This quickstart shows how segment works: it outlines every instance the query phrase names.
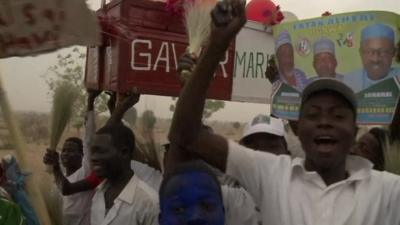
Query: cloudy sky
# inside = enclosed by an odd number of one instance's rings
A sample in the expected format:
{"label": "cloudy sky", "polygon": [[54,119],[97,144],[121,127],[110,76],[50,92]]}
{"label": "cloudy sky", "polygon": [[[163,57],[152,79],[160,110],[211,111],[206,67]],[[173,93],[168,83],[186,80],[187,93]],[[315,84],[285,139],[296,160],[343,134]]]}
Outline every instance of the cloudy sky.
{"label": "cloudy sky", "polygon": [[[56,57],[57,53],[68,52],[66,48],[55,53],[32,57],[18,58],[16,57],[0,60],[0,72],[12,106],[16,110],[30,110],[46,112],[50,110],[50,100],[47,95],[47,86],[44,82],[43,76],[46,72],[48,68],[56,63]],[[275,3],[281,6],[281,10],[293,12],[300,19],[316,17],[320,16],[324,11],[329,11],[335,14],[354,11],[373,10],[378,10],[391,11],[400,14],[400,0],[351,0],[347,1],[339,0],[276,0]],[[225,109],[215,114],[212,118],[217,120],[242,121],[247,121],[256,114],[269,112],[269,105],[253,104],[246,103],[245,107],[243,107],[245,103],[230,103],[226,105]],[[153,109],[158,117],[170,117],[169,107],[172,98],[151,96],[143,96],[138,106],[139,111],[143,111],[143,109]],[[89,0],[88,3],[91,8],[95,9],[99,7],[101,0]]]}

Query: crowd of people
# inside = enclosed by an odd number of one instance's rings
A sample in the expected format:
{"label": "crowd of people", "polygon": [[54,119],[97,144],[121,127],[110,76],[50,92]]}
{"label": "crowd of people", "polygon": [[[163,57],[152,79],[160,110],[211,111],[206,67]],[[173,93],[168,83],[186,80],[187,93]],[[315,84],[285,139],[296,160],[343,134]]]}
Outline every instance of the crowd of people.
{"label": "crowd of people", "polygon": [[[151,167],[133,156],[136,150],[135,135],[122,119],[124,114],[140,100],[140,94],[135,90],[127,94],[118,94],[118,103],[111,97],[109,105],[111,116],[103,127],[96,129],[95,116],[95,101],[100,91],[88,90],[87,109],[84,138],[72,137],[65,139],[60,155],[55,149],[48,149],[42,161],[51,168],[53,177],[63,197],[63,225],[150,225],[154,224],[167,225],[254,225],[258,224],[289,225],[299,224],[310,225],[330,224],[345,225],[400,225],[400,177],[385,171],[385,146],[387,134],[381,129],[373,128],[356,140],[358,130],[356,122],[357,102],[354,91],[341,81],[342,75],[335,72],[336,62],[326,68],[318,66],[319,62],[329,59],[335,62],[334,50],[329,40],[322,39],[315,43],[314,66],[318,74],[330,74],[336,78],[320,78],[305,82],[301,85],[302,93],[299,121],[290,124],[301,144],[305,157],[299,158],[292,155],[289,148],[285,121],[272,115],[259,114],[247,124],[239,141],[228,140],[201,122],[207,91],[219,62],[223,57],[230,43],[246,22],[244,0],[223,0],[212,10],[213,25],[209,39],[199,59],[192,59],[190,55],[185,55],[180,59],[178,71],[186,70],[191,72],[190,77],[186,80],[175,109],[168,137],[169,143],[164,145],[162,169]],[[10,219],[0,216],[0,224],[24,224],[29,217],[8,197],[0,197],[0,212],[6,212]],[[290,52],[290,37],[284,34],[275,48]],[[300,73],[294,80],[286,79],[290,83],[297,83],[303,79]],[[289,61],[287,73],[296,72]],[[285,68],[284,61],[280,59],[281,68]]]}

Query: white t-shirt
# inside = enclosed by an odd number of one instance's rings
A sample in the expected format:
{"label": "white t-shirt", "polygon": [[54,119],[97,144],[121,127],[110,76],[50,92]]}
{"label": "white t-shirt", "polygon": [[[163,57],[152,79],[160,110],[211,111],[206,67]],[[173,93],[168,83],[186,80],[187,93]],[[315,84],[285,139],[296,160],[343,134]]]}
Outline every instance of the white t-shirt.
{"label": "white t-shirt", "polygon": [[[247,191],[242,188],[234,188],[226,185],[222,185],[221,187],[223,202],[225,210],[225,220],[227,225],[253,225],[257,224],[257,219],[254,202],[252,198]],[[131,160],[131,167],[134,171],[136,175],[151,187],[158,192],[163,178],[161,172],[152,168],[147,165],[137,161]]]}
{"label": "white t-shirt", "polygon": [[279,156],[246,148],[230,140],[227,164],[227,173],[236,178],[253,197],[256,203],[261,209],[263,225],[322,225],[326,224],[337,225],[400,225],[400,177],[390,173],[372,170],[372,165],[369,161],[357,156],[349,156],[346,163],[346,167],[349,177],[345,180],[338,182],[327,187],[320,176],[315,172],[305,171],[304,166],[304,159],[297,158],[293,159],[284,155]]}
{"label": "white t-shirt", "polygon": [[114,203],[106,215],[106,209],[105,205],[104,194],[107,189],[107,180],[103,181],[96,189],[96,192],[92,199],[91,216],[91,225],[154,225],[158,224],[158,220],[159,208],[157,195],[154,190],[147,185],[137,176],[134,174],[128,183],[114,201]]}
{"label": "white t-shirt", "polygon": [[[91,201],[94,191],[86,191],[62,197],[63,201],[63,225],[90,225],[90,207]],[[91,112],[87,112],[86,119],[85,130],[85,134],[83,142],[83,152],[82,167],[66,178],[72,183],[84,179],[91,173],[90,162],[90,153],[89,149],[90,143],[95,132],[95,120],[94,111],[89,111]]]}

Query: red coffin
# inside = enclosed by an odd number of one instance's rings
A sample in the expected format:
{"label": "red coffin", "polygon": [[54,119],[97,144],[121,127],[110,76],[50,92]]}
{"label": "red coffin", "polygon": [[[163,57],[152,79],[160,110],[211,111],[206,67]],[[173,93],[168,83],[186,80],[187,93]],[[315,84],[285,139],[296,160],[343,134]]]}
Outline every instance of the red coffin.
{"label": "red coffin", "polygon": [[[181,86],[176,72],[177,60],[185,51],[187,44],[187,39],[183,19],[172,15],[165,10],[165,3],[146,0],[115,0],[106,5],[104,9],[97,10],[97,14],[103,21],[102,25],[103,33],[103,46],[97,47],[89,47],[87,56],[85,83],[88,88],[92,88],[122,92],[128,91],[135,87],[144,94],[171,96],[178,96]],[[232,89],[232,77],[234,66],[235,49],[233,43],[227,53],[226,57],[218,69],[208,94],[208,98],[230,100]]]}

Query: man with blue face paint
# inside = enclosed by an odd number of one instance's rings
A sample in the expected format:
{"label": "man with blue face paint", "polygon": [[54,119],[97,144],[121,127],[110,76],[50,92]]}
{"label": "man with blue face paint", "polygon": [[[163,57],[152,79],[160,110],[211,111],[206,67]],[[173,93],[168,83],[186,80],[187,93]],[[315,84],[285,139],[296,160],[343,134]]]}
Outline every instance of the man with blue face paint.
{"label": "man with blue face paint", "polygon": [[344,82],[351,87],[356,92],[364,89],[385,79],[400,75],[400,68],[392,68],[392,62],[395,55],[395,34],[393,29],[387,25],[383,24],[374,24],[364,28],[361,32],[361,42],[359,52],[362,60],[363,68],[352,73],[344,77]]}
{"label": "man with blue face paint", "polygon": [[162,183],[159,191],[160,209],[159,221],[160,225],[225,225],[225,216],[220,185],[217,179],[213,173],[204,162],[198,161],[191,161],[180,165],[166,175]]}
{"label": "man with blue face paint", "polygon": [[[372,164],[367,160],[360,157],[348,155],[354,144],[357,131],[357,98],[351,88],[336,79],[330,78],[320,78],[307,85],[302,93],[297,131],[297,135],[305,154],[305,159],[282,155],[278,156],[265,152],[255,151],[218,135],[201,131],[201,120],[208,89],[212,81],[214,73],[234,38],[246,22],[245,11],[245,0],[222,0],[213,11],[224,18],[222,25],[213,17],[212,29],[207,43],[178,100],[169,132],[170,150],[168,157],[174,156],[186,161],[191,160],[186,155],[203,159],[209,164],[236,178],[251,195],[260,209],[263,224],[280,225],[291,225],[300,224],[309,225],[330,224],[343,225],[347,224],[356,225],[400,225],[400,177],[389,173],[372,170]],[[173,171],[168,167],[174,165],[167,165],[167,171]]]}

